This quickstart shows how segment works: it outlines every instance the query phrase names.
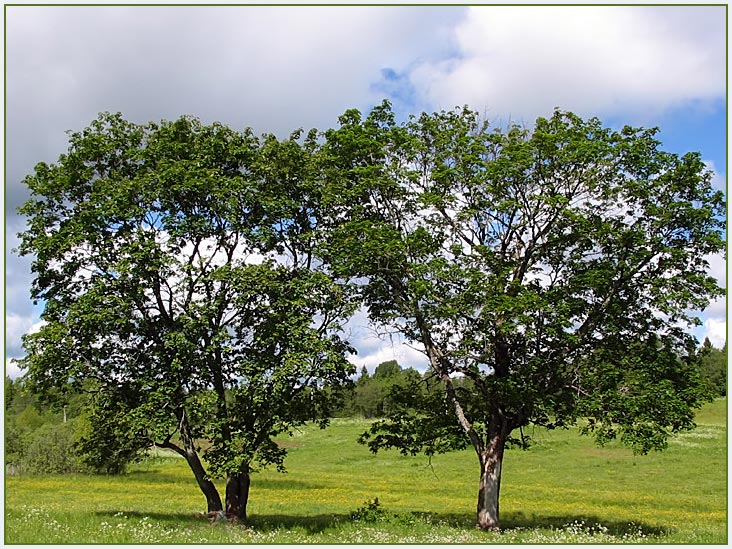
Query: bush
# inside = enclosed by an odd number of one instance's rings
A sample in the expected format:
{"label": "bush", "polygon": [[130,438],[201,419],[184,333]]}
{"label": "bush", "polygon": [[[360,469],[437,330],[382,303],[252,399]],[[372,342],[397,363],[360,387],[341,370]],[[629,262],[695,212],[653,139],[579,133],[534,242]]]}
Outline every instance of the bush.
{"label": "bush", "polygon": [[27,445],[27,437],[15,421],[9,420],[6,416],[4,433],[5,437],[5,456],[6,474],[17,474],[21,472],[23,459]]}
{"label": "bush", "polygon": [[390,514],[384,509],[380,505],[377,497],[374,500],[365,502],[365,505],[350,513],[351,520],[364,522],[368,523],[372,523],[384,521],[390,519]]}
{"label": "bush", "polygon": [[55,474],[77,472],[84,472],[86,469],[77,456],[74,446],[74,420],[66,423],[56,424],[46,424],[33,431],[30,435],[28,445],[20,462],[22,472],[34,474]]}

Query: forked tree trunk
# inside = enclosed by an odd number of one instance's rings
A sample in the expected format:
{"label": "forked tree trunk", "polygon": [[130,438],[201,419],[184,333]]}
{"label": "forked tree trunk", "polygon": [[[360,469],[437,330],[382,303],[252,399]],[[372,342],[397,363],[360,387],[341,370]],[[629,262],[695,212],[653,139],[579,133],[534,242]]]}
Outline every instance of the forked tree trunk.
{"label": "forked tree trunk", "polygon": [[196,453],[194,453],[191,455],[186,456],[189,466],[194,473],[197,482],[207,501],[207,509],[208,513],[218,512],[223,510],[223,508],[220,496],[215,486],[212,481],[208,479],[207,475]]}
{"label": "forked tree trunk", "polygon": [[245,467],[243,471],[238,473],[232,474],[227,477],[226,494],[226,514],[230,517],[235,517],[242,521],[247,521],[247,507],[250,485],[250,476],[248,467]]}
{"label": "forked tree trunk", "polygon": [[489,440],[486,449],[479,455],[480,467],[480,477],[477,510],[477,526],[483,530],[500,530],[499,515],[499,501],[502,463],[505,445],[505,437],[500,434],[496,434]]}
{"label": "forked tree trunk", "polygon": [[213,482],[209,479],[204,467],[200,460],[196,451],[195,445],[186,416],[185,411],[181,408],[176,411],[176,415],[179,421],[179,429],[180,435],[184,448],[181,448],[167,440],[158,446],[171,449],[175,451],[180,455],[185,458],[199,486],[207,501],[207,512],[211,513],[223,511],[223,505],[219,494]]}

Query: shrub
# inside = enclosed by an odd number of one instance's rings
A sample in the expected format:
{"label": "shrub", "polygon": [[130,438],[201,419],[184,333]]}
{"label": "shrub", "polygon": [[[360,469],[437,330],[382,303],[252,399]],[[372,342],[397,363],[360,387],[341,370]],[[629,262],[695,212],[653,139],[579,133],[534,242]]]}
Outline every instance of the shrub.
{"label": "shrub", "polygon": [[6,474],[19,474],[22,470],[22,462],[27,444],[27,437],[15,421],[9,420],[6,416],[4,433],[5,439],[5,456]]}
{"label": "shrub", "polygon": [[350,513],[350,516],[353,521],[358,521],[370,523],[381,522],[385,521],[389,519],[389,513],[383,508],[381,506],[377,497],[374,500],[365,502],[365,505]]}
{"label": "shrub", "polygon": [[74,435],[75,421],[59,424],[46,424],[33,431],[30,435],[28,444],[21,461],[22,472],[34,474],[45,474],[83,472],[85,468],[77,456],[74,446]]}

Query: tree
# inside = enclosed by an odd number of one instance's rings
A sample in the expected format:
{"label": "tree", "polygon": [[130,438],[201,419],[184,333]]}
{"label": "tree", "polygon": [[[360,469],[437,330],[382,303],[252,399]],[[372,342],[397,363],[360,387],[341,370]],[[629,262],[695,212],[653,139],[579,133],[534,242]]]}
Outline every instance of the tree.
{"label": "tree", "polygon": [[504,450],[508,443],[528,444],[524,426],[566,427],[586,417],[583,429],[600,443],[617,437],[641,452],[663,448],[670,434],[693,427],[693,411],[704,399],[694,340],[683,327],[698,322],[689,311],[702,309],[722,291],[708,272],[707,256],[724,251],[724,194],[711,189],[709,173],[698,154],[676,155],[661,151],[653,129],[625,127],[618,131],[603,127],[600,121],[557,110],[550,118],[539,118],[533,131],[514,125],[504,130],[491,128],[468,108],[418,116],[398,125],[387,101],[363,117],[355,110],[345,112],[338,128],[326,132],[324,158],[331,229],[327,258],[336,274],[357,281],[371,319],[421,345],[442,388],[440,394],[412,392],[390,420],[376,423],[363,438],[375,450],[395,446],[407,452],[446,450],[460,444],[474,447],[480,467],[477,518],[481,529],[499,528],[499,493]]}
{"label": "tree", "polygon": [[388,378],[398,376],[402,371],[400,366],[396,360],[390,360],[381,363],[375,368],[374,377],[377,378]]}
{"label": "tree", "polygon": [[[79,431],[80,415],[86,403],[86,394],[66,389],[66,394],[61,400],[59,391],[53,391],[41,401],[38,395],[32,392],[32,387],[21,377],[14,380],[6,376],[5,444],[6,472],[10,474],[24,473],[39,474],[47,473],[88,472],[89,469],[84,462],[84,457],[76,446]],[[13,395],[12,402],[8,402],[7,396],[9,389]]]}
{"label": "tree", "polygon": [[19,390],[17,384],[13,379],[6,375],[5,378],[4,392],[5,400],[5,408],[6,412],[11,406]]}
{"label": "tree", "polygon": [[364,380],[368,380],[369,378],[369,374],[367,369],[366,366],[362,366],[361,371],[360,369],[359,381]]}
{"label": "tree", "polygon": [[320,201],[313,171],[317,135],[297,132],[283,142],[272,136],[255,137],[249,128],[241,133],[217,123],[207,126],[190,117],[141,125],[125,121],[120,114],[103,114],[83,131],[70,134],[70,149],[53,166],[41,162],[25,180],[32,196],[20,210],[28,219],[19,252],[33,257],[32,299],[43,304],[43,328],[24,337],[28,378],[40,392],[84,384],[93,387],[91,426],[82,442],[91,459],[114,468],[151,444],[174,450],[186,459],[206,499],[209,513],[225,510],[212,477],[226,477],[225,512],[245,520],[251,472],[271,463],[282,469],[285,452],[273,438],[311,419],[325,425],[339,386],[347,385],[353,368],[344,357],[352,348],[337,334],[352,305],[348,287],[336,283],[316,260],[315,248],[319,238]]}

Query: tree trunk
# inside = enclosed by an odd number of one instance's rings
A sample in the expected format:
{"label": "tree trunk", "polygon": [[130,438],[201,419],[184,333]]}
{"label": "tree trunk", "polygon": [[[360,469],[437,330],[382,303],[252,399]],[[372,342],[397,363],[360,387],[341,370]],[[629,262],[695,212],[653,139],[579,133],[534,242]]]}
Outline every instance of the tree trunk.
{"label": "tree trunk", "polygon": [[250,476],[248,466],[245,466],[241,472],[232,474],[227,477],[226,494],[226,512],[227,516],[237,518],[244,522],[248,519],[246,512],[249,494],[250,484]]}
{"label": "tree trunk", "polygon": [[210,513],[222,511],[223,507],[220,496],[215,486],[208,476],[196,452],[195,445],[186,416],[185,410],[181,408],[176,411],[176,415],[179,421],[179,429],[181,440],[185,448],[182,449],[167,440],[159,446],[172,449],[185,458],[194,475],[199,487],[205,496],[207,503],[207,512]]}
{"label": "tree trunk", "polygon": [[197,482],[207,501],[207,513],[222,511],[223,508],[220,496],[215,486],[212,481],[208,479],[207,475],[196,453],[186,457],[190,468],[194,473]]}
{"label": "tree trunk", "polygon": [[499,530],[499,502],[501,471],[506,438],[501,434],[495,434],[488,442],[488,446],[479,456],[481,470],[480,475],[477,511],[477,526],[483,530]]}

